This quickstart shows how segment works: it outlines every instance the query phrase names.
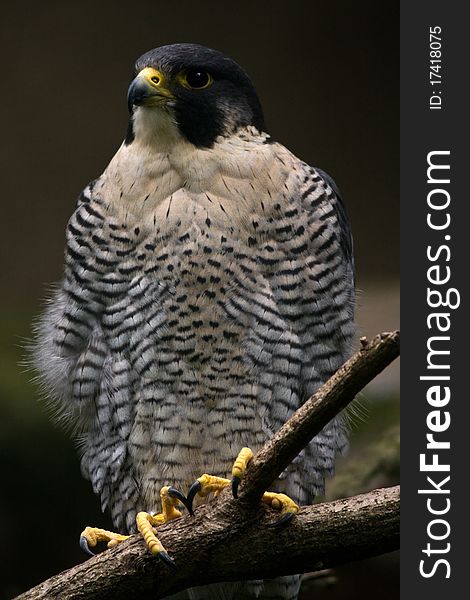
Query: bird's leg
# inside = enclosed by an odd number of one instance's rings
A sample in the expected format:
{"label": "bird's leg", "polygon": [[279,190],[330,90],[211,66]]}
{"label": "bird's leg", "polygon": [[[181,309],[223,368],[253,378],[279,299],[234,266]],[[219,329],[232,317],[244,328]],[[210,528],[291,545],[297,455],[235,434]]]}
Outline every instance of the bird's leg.
{"label": "bird's leg", "polygon": [[[244,447],[239,453],[232,467],[232,477],[231,481],[226,479],[205,474],[198,478],[189,490],[185,504],[191,514],[193,514],[192,504],[195,496],[206,497],[209,493],[214,492],[217,494],[231,483],[234,498],[238,498],[238,487],[246,471],[248,465],[254,455],[250,448]],[[289,522],[296,513],[300,510],[299,506],[290,498],[286,494],[271,492],[265,492],[262,497],[262,501],[281,513],[281,517],[269,526],[274,527]]]}
{"label": "bird's leg", "polygon": [[[181,512],[177,508],[180,501],[186,503],[186,497],[176,489],[166,486],[160,489],[160,494],[162,506],[162,512],[154,515],[146,512],[139,512],[136,517],[136,522],[137,528],[143,537],[147,546],[151,553],[157,556],[170,566],[174,566],[174,562],[154,533],[153,527],[160,525],[181,516]],[[120,534],[97,528],[86,527],[80,537],[80,545],[83,550],[90,555],[95,555],[90,549],[96,546],[100,542],[107,542],[108,548],[114,547],[119,543],[129,538],[130,536]]]}

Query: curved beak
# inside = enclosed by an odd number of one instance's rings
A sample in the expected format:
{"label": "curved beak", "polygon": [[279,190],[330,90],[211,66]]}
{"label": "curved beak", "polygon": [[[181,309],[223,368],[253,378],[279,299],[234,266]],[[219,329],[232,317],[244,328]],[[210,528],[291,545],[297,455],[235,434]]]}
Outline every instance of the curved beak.
{"label": "curved beak", "polygon": [[164,75],[159,71],[150,67],[142,69],[132,82],[129,88],[127,97],[129,113],[133,112],[133,106],[155,106],[174,98],[173,94],[167,89]]}

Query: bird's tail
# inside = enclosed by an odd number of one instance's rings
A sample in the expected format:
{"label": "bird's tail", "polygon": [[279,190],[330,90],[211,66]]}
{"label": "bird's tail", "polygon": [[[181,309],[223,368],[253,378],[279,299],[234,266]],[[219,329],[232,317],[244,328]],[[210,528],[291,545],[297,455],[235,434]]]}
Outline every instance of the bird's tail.
{"label": "bird's tail", "polygon": [[179,593],[168,598],[168,600],[282,600],[297,600],[300,587],[301,575],[293,575],[269,580],[265,580],[242,582],[218,583],[200,587],[192,588]]}

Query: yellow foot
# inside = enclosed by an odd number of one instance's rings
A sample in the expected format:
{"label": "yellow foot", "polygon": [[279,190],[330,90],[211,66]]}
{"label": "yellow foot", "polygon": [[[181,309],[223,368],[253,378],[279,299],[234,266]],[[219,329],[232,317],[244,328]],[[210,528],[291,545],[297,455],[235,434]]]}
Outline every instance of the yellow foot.
{"label": "yellow foot", "polygon": [[[213,492],[217,494],[231,483],[234,498],[238,498],[238,487],[246,471],[247,466],[253,457],[253,453],[250,448],[244,447],[240,452],[232,467],[232,477],[231,481],[227,479],[206,474],[199,477],[189,490],[186,501],[182,500],[190,513],[193,514],[193,500],[196,495],[206,497],[209,493]],[[269,526],[276,527],[290,521],[293,517],[300,509],[298,505],[290,498],[286,495],[281,493],[265,492],[261,500],[272,508],[280,512],[280,518]]]}
{"label": "yellow foot", "polygon": [[299,512],[300,508],[290,497],[282,493],[269,492],[265,492],[262,497],[262,501],[270,506],[274,509],[280,511],[280,518],[268,526],[270,527],[276,527],[286,523],[289,521]]}
{"label": "yellow foot", "polygon": [[80,546],[88,555],[94,556],[94,554],[90,548],[94,548],[99,542],[107,542],[108,549],[109,548],[113,547],[130,536],[120,534],[98,528],[86,527],[80,536]]}
{"label": "yellow foot", "polygon": [[[137,530],[141,533],[148,548],[152,554],[156,555],[167,564],[174,567],[174,561],[168,554],[163,546],[154,533],[153,527],[160,525],[181,516],[181,512],[177,508],[180,501],[186,502],[185,496],[175,489],[171,487],[165,486],[160,490],[160,494],[162,507],[162,512],[154,515],[146,512],[139,512],[136,517]],[[95,555],[90,549],[96,546],[98,542],[107,542],[108,549],[131,537],[97,528],[86,527],[80,537],[80,545],[83,550],[90,555]]]}
{"label": "yellow foot", "polygon": [[244,447],[239,453],[236,459],[232,468],[232,491],[234,498],[238,498],[238,488],[241,481],[245,473],[248,464],[254,456],[250,448]]}
{"label": "yellow foot", "polygon": [[153,527],[157,526],[172,520],[181,516],[183,514],[177,508],[180,501],[185,502],[186,498],[177,489],[166,486],[160,490],[160,494],[162,507],[162,512],[155,515],[145,512],[139,512],[136,517],[136,522],[138,530],[143,537],[148,549],[152,554],[157,556],[171,567],[175,566],[174,560],[169,556],[164,547],[155,535]]}
{"label": "yellow foot", "polygon": [[204,474],[195,481],[190,488],[187,495],[187,500],[185,504],[191,515],[193,515],[193,504],[194,498],[197,494],[201,497],[206,497],[209,493],[213,493],[217,494],[230,484],[230,480],[223,478],[210,475]]}

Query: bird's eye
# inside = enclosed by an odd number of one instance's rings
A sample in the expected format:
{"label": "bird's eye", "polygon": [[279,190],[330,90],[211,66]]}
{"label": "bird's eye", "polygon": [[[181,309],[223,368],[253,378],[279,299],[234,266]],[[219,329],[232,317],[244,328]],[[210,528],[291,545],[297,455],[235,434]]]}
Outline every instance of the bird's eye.
{"label": "bird's eye", "polygon": [[195,69],[191,69],[184,72],[180,74],[180,81],[183,86],[189,89],[198,89],[198,90],[207,88],[213,83],[213,79],[211,75],[207,72],[202,70]]}

